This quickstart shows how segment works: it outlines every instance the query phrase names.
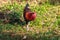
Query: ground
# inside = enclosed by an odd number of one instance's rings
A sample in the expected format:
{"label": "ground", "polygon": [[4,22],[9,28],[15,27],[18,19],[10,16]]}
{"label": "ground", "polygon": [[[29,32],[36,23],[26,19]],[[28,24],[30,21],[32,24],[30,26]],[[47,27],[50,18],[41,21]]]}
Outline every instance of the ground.
{"label": "ground", "polygon": [[[7,23],[5,24],[2,20],[4,20],[4,19],[0,20],[0,40],[23,40],[23,38],[25,38],[25,40],[60,40],[60,5],[53,5],[49,3],[43,3],[43,4],[35,4],[35,2],[33,3],[33,2],[29,2],[30,5],[30,7],[32,11],[35,11],[37,13],[37,16],[35,20],[30,22],[30,24],[29,24],[29,29],[30,29],[27,33],[27,31],[26,28],[22,28],[25,27],[25,21],[24,21],[24,18],[22,16],[23,15],[23,9],[24,9],[26,3],[25,1],[21,3],[14,2],[13,4],[12,3],[9,3],[7,2],[6,4],[4,3],[4,4],[0,5],[0,7],[1,9],[0,9],[0,12],[5,13],[6,14],[7,13],[8,14],[8,18],[11,18],[14,19],[16,17],[16,18],[20,18],[21,20],[17,21],[17,22],[14,22],[12,21],[12,23]],[[13,14],[15,13],[16,15]],[[7,10],[9,10],[8,12]],[[12,12],[10,13],[10,11]],[[8,9],[6,10],[6,9]],[[1,3],[0,3],[1,4]],[[32,3],[32,4],[31,4]],[[10,14],[9,13],[10,13]],[[22,21],[21,21],[22,20]]]}

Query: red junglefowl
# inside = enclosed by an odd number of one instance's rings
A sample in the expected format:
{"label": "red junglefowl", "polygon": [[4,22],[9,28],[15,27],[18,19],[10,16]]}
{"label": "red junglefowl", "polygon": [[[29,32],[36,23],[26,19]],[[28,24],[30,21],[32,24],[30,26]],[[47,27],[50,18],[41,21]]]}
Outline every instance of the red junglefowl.
{"label": "red junglefowl", "polygon": [[24,11],[23,16],[27,26],[27,32],[29,30],[28,23],[31,21],[35,20],[36,16],[36,13],[31,11],[29,7],[29,4],[27,3],[24,9]]}

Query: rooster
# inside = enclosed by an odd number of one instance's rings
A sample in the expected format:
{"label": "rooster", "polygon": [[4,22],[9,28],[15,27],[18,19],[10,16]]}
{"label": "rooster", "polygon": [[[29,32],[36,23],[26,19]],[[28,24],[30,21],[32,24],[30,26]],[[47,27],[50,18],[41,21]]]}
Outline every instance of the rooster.
{"label": "rooster", "polygon": [[24,11],[23,16],[26,23],[27,28],[27,32],[29,29],[28,25],[30,21],[31,21],[35,20],[36,16],[36,13],[31,11],[30,7],[29,9],[29,4],[27,3],[25,7],[23,13]]}

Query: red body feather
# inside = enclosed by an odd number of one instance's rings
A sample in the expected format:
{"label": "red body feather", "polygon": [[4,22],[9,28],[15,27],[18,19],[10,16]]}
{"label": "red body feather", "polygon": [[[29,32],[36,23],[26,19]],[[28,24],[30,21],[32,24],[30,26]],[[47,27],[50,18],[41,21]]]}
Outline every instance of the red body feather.
{"label": "red body feather", "polygon": [[33,21],[36,17],[36,13],[34,12],[26,12],[25,18],[30,21]]}

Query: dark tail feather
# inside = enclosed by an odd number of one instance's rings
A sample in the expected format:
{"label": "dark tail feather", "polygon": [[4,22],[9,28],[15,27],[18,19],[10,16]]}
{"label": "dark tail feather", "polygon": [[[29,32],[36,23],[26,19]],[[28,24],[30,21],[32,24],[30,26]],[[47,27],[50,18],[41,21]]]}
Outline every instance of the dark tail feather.
{"label": "dark tail feather", "polygon": [[28,2],[26,5],[26,8],[30,7],[29,6]]}

